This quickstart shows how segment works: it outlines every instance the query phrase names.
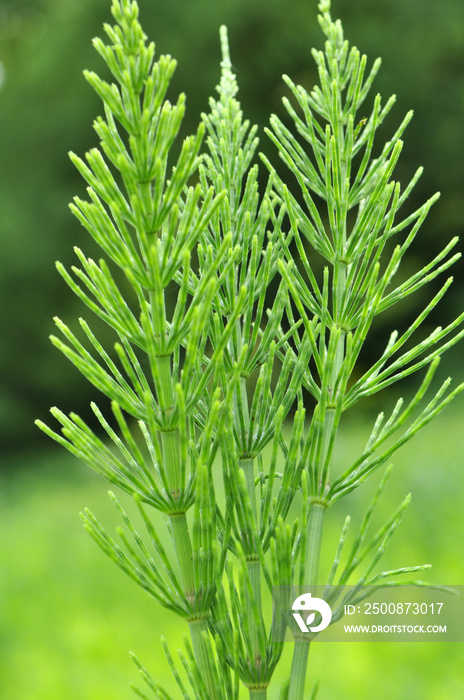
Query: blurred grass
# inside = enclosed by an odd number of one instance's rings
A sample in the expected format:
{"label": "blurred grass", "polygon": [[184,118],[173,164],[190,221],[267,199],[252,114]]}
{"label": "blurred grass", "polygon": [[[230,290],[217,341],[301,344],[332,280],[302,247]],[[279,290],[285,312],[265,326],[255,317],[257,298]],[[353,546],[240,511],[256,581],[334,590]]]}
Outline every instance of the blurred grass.
{"label": "blurred grass", "polygon": [[[164,633],[174,652],[181,644],[184,627],[140,590],[104,557],[83,531],[77,513],[88,505],[111,532],[120,522],[106,494],[105,483],[57,448],[48,453],[16,459],[0,480],[0,698],[15,700],[117,700],[133,697],[128,684],[137,680],[137,672],[126,653],[132,648],[154,676],[176,695],[159,639]],[[377,524],[412,490],[413,502],[385,557],[384,567],[431,563],[435,568],[421,577],[440,584],[464,585],[463,497],[464,493],[464,457],[463,404],[462,399],[404,448],[395,460],[395,470],[377,515]],[[318,700],[388,699],[455,700],[464,696],[464,643],[314,644],[310,654],[310,677],[322,680]],[[330,564],[344,517],[349,512],[358,523],[378,479],[374,480],[331,510],[324,542],[325,566]],[[338,457],[344,459],[363,443],[367,435],[366,425],[360,421],[347,424],[338,447]],[[277,679],[284,680],[291,656],[290,644],[277,671]],[[277,698],[278,683],[270,699]]]}

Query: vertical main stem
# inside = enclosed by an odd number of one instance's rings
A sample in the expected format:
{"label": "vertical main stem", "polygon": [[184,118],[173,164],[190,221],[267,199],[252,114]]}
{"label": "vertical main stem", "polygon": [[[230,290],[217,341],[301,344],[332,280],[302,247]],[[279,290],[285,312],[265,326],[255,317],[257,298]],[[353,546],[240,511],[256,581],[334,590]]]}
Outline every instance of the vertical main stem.
{"label": "vertical main stem", "polygon": [[249,457],[239,459],[239,467],[243,470],[245,478],[248,496],[249,496],[252,511],[255,522],[257,525],[257,508],[255,490],[254,458]]}
{"label": "vertical main stem", "polygon": [[[239,466],[244,472],[248,495],[250,499],[254,520],[257,525],[257,509],[255,493],[254,470],[254,460],[250,458],[239,460]],[[259,560],[257,558],[248,560],[247,565],[249,576],[256,604],[261,611],[261,573]],[[257,639],[253,651],[258,653]]]}
{"label": "vertical main stem", "polygon": [[[247,559],[247,569],[250,580],[253,596],[247,594],[246,603],[246,612],[251,630],[251,657],[248,662],[252,668],[252,672],[259,676],[259,668],[264,660],[261,659],[258,631],[253,623],[254,619],[254,608],[258,609],[260,616],[262,612],[261,583],[261,562],[257,559]],[[240,460],[239,464],[240,468],[244,471],[247,490],[250,500],[254,519],[257,525],[257,508],[255,492],[254,473],[254,460],[250,458]],[[267,692],[266,688],[249,688],[249,694],[250,700],[266,700]]]}
{"label": "vertical main stem", "polygon": [[193,560],[193,553],[186,515],[184,512],[168,515],[176,558],[178,563],[180,582],[185,595],[190,604],[194,604],[195,594]]}
{"label": "vertical main stem", "polygon": [[326,510],[326,506],[316,502],[311,505],[307,527],[307,531],[306,540],[309,545],[308,552],[305,563],[304,578],[304,585],[312,586],[316,586],[318,582],[318,575],[324,520]]}
{"label": "vertical main stem", "polygon": [[[344,357],[345,332],[338,339],[332,371],[329,381],[329,405],[326,406],[326,410],[322,435],[322,446],[320,464],[320,470],[321,483],[317,484],[320,496],[323,500],[325,493],[325,489],[329,479],[330,457],[329,447],[333,438],[335,415],[335,387]],[[306,535],[306,542],[305,563],[302,584],[310,586],[316,586],[318,582],[318,574],[324,519],[327,504],[314,501],[311,506]],[[305,637],[295,637],[295,645],[289,687],[288,700],[304,700],[304,690],[310,644]],[[337,286],[336,299],[340,300],[346,277],[346,265],[340,265]]]}
{"label": "vertical main stem", "polygon": [[[259,684],[261,673],[260,668],[262,663],[258,632],[254,623],[256,608],[262,617],[261,579],[261,566],[257,552],[251,552],[251,558],[247,557],[247,569],[252,591],[252,595],[247,594],[245,603],[246,607],[246,613],[250,627],[251,645],[249,664],[253,675]],[[234,392],[234,416],[238,434],[245,428],[245,434],[243,438],[247,437],[250,430],[250,420],[247,389],[247,382],[245,377],[241,377],[239,385]],[[244,455],[239,457],[239,466],[244,472],[246,487],[256,528],[258,528],[258,511],[255,488],[255,464],[252,456]],[[241,323],[237,320],[235,328],[235,346],[232,339],[229,344],[233,354],[239,355],[243,345]],[[249,687],[249,694],[250,700],[266,700],[268,690],[264,687]],[[243,425],[240,419],[242,415]]]}
{"label": "vertical main stem", "polygon": [[[317,585],[318,579],[318,574],[324,519],[326,506],[318,503],[313,503],[310,510],[306,536],[308,548],[307,551],[308,555],[305,562],[304,581],[304,585],[311,586]],[[304,692],[307,666],[310,644],[306,637],[295,637],[295,645],[292,663],[289,686],[288,700],[304,700],[305,697]]]}
{"label": "vertical main stem", "polygon": [[[190,605],[195,609],[195,599],[196,593],[192,544],[188,526],[186,513],[180,509],[168,515],[176,558],[179,570],[179,577],[183,592]],[[194,657],[208,693],[208,700],[219,700],[215,664],[211,654],[211,648],[208,642],[208,623],[205,615],[189,621]],[[180,440],[179,429],[161,432],[161,440],[165,473],[171,496],[176,500],[180,498],[183,486],[180,450]],[[170,356],[157,357],[157,368],[159,379],[159,385],[156,389],[161,393],[160,400],[166,411],[174,411],[174,391]]]}
{"label": "vertical main stem", "polygon": [[216,675],[211,656],[211,647],[208,641],[208,623],[205,617],[189,621],[189,627],[195,661],[199,669],[206,688],[208,693],[208,700],[221,700],[218,695],[219,690]]}
{"label": "vertical main stem", "polygon": [[[330,130],[333,136],[334,150],[332,165],[332,180],[327,181],[327,188],[333,191],[335,204],[329,212],[330,221],[334,220],[336,230],[332,231],[336,245],[332,292],[332,313],[333,325],[330,329],[330,341],[337,338],[331,334],[336,331],[338,339],[334,354],[331,341],[328,348],[324,347],[327,356],[330,349],[330,363],[326,363],[321,377],[322,385],[326,385],[328,390],[321,412],[324,416],[322,428],[322,442],[317,445],[319,449],[316,464],[312,466],[315,485],[306,534],[306,543],[302,584],[313,587],[317,585],[324,518],[327,505],[324,501],[330,477],[331,452],[336,431],[336,408],[337,404],[336,389],[340,392],[339,375],[343,365],[345,346],[345,332],[342,324],[347,274],[347,265],[345,260],[346,246],[346,215],[349,184],[347,177],[347,164],[344,156],[345,140],[341,94],[337,81],[333,81],[337,94],[333,93],[334,115],[329,117]],[[304,632],[295,637],[295,645],[287,700],[305,700],[305,682],[310,643],[304,638]],[[323,20],[333,26],[329,13],[324,13]],[[337,178],[340,184],[338,193],[334,184]],[[325,330],[320,343],[325,347]],[[338,165],[338,174],[334,163]],[[340,69],[337,63],[337,74]]]}

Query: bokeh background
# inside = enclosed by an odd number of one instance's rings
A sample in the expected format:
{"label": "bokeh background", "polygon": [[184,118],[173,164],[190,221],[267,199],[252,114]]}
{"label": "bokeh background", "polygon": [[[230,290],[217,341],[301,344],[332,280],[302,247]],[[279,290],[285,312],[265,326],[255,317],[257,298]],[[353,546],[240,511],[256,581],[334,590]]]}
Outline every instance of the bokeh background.
{"label": "bokeh background", "polygon": [[[132,696],[127,684],[138,676],[126,653],[133,648],[161,681],[172,684],[159,639],[165,633],[175,651],[185,631],[100,555],[82,530],[77,513],[88,504],[110,528],[116,523],[103,482],[46,440],[33,425],[34,417],[45,419],[51,405],[85,414],[95,393],[48,342],[55,314],[69,321],[83,311],[54,269],[54,260],[73,263],[73,245],[95,254],[87,235],[71,215],[66,204],[84,189],[66,154],[70,149],[81,155],[97,141],[91,125],[101,106],[82,76],[83,68],[105,71],[90,41],[110,19],[110,0],[15,0],[0,3],[0,668],[0,696],[13,700],[117,700]],[[333,0],[333,14],[342,18],[347,38],[372,60],[380,55],[384,63],[375,85],[385,99],[394,92],[398,99],[383,133],[392,134],[407,110],[414,109],[415,117],[407,132],[398,176],[406,182],[421,164],[426,169],[410,200],[412,210],[439,189],[443,195],[429,216],[409,261],[412,270],[430,258],[451,238],[462,233],[464,218],[464,3],[460,0]],[[232,59],[239,80],[241,101],[246,116],[261,127],[261,149],[276,160],[263,130],[272,111],[282,116],[281,98],[287,92],[279,76],[284,72],[309,89],[317,78],[309,48],[322,46],[315,0],[139,0],[142,24],[160,53],[171,53],[179,62],[171,94],[186,91],[188,110],[183,129],[186,134],[194,130],[219,78],[219,25],[228,24]],[[435,565],[427,580],[447,584],[464,584],[463,503],[464,404],[462,398],[400,453],[383,508],[386,514],[411,490],[414,500],[388,555],[391,566],[430,562]],[[320,700],[352,698],[450,700],[464,696],[464,644],[322,644],[310,653],[313,678],[321,678]],[[348,421],[338,448],[340,460],[359,448],[376,409],[394,399],[388,394]],[[464,306],[464,268],[460,262],[454,269],[455,284],[429,324],[448,323]],[[326,535],[327,550],[334,547],[345,512],[362,513],[374,483],[335,510]],[[463,381],[462,345],[447,353],[442,372]],[[411,319],[421,300],[417,295],[385,321],[402,327]],[[383,336],[381,326],[368,345],[373,357],[377,356]],[[402,389],[406,394],[417,386],[417,378]]]}

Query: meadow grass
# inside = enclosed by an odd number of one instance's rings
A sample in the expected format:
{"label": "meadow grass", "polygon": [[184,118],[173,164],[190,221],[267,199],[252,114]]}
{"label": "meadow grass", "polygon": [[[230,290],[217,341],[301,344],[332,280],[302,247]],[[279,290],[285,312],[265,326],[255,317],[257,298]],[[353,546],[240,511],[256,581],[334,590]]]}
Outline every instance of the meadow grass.
{"label": "meadow grass", "polygon": [[[70,457],[54,449],[39,456],[13,459],[0,482],[0,697],[17,700],[120,700],[133,696],[128,683],[137,680],[137,672],[126,652],[132,648],[149,667],[153,677],[177,695],[159,640],[162,633],[168,638],[173,653],[181,644],[185,626],[140,590],[134,593],[132,582],[120,572],[114,572],[112,562],[105,559],[83,531],[78,513],[85,505],[96,511],[111,533],[119,522],[117,514],[106,495],[105,483]],[[464,568],[463,516],[462,512],[464,433],[462,429],[463,401],[459,401],[397,455],[393,477],[377,513],[378,522],[411,490],[414,498],[403,525],[396,534],[387,565],[405,561],[412,564],[431,562],[435,567],[426,574],[429,581],[442,584],[462,584]],[[341,700],[351,698],[385,700],[453,700],[464,696],[464,644],[436,643],[314,644],[310,661],[310,679],[321,678],[318,700]],[[368,497],[357,492],[336,506],[323,541],[328,566],[345,513],[363,512]],[[338,457],[343,458],[358,447],[367,429],[361,420],[347,425],[341,437]],[[276,672],[276,680],[284,679],[288,673],[292,651],[290,643]]]}

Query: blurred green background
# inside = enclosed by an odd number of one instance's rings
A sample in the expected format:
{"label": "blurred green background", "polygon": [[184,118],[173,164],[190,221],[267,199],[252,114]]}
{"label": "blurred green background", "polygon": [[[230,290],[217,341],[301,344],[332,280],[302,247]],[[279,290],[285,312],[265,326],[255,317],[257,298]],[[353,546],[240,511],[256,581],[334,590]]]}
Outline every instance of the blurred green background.
{"label": "blurred green background", "polygon": [[[85,414],[94,393],[48,342],[55,314],[68,321],[83,311],[54,269],[55,259],[71,264],[74,244],[95,255],[86,233],[70,214],[66,204],[84,189],[66,154],[71,149],[81,155],[97,142],[91,125],[101,106],[81,75],[84,68],[103,71],[90,41],[110,19],[109,0],[14,0],[0,3],[0,460],[0,698],[13,699],[107,700],[131,697],[128,684],[137,674],[125,651],[133,648],[160,679],[172,684],[158,637],[164,632],[176,650],[184,631],[99,554],[82,529],[76,513],[88,504],[111,527],[115,519],[102,482],[44,439],[32,423],[35,417],[46,419],[50,404]],[[392,134],[408,108],[416,111],[408,130],[398,175],[405,183],[421,163],[426,169],[410,201],[411,211],[439,189],[443,196],[430,214],[410,260],[411,270],[428,260],[454,235],[460,235],[464,219],[464,3],[460,0],[333,0],[333,14],[342,18],[347,38],[371,58],[381,56],[384,64],[375,86],[385,99],[393,92],[399,97],[383,133]],[[161,53],[172,53],[179,61],[171,97],[185,90],[189,105],[183,131],[193,132],[219,78],[219,25],[228,24],[232,58],[241,89],[240,96],[246,116],[264,128],[272,111],[282,115],[282,72],[309,88],[317,80],[309,48],[323,44],[316,18],[317,0],[140,0],[142,25]],[[429,579],[439,583],[464,584],[462,399],[401,452],[384,507],[391,510],[406,492],[413,491],[414,500],[389,554],[391,566],[430,562],[435,565]],[[320,700],[351,698],[450,700],[464,696],[463,644],[326,644],[310,652],[312,673],[321,678]],[[342,460],[365,438],[366,424],[380,407],[380,399],[346,425],[339,448]],[[463,307],[464,288],[463,265],[455,267],[455,285],[430,323],[450,321]],[[371,484],[336,511],[326,535],[328,553],[334,545],[346,511],[356,514],[366,503]],[[463,380],[461,347],[446,355],[445,371]],[[422,300],[414,297],[394,319],[395,324],[405,324]],[[369,346],[376,357],[385,333],[379,326]],[[273,150],[262,132],[261,147],[273,159]]]}

